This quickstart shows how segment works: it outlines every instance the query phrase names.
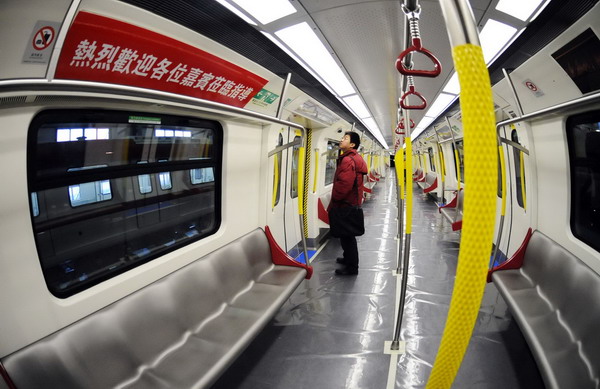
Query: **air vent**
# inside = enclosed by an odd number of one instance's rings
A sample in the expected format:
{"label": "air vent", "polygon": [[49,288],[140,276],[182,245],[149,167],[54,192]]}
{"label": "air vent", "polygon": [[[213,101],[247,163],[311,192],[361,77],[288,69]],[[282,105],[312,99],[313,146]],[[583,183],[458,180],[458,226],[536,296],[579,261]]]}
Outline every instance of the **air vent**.
{"label": "air vent", "polygon": [[73,102],[77,101],[78,102],[82,100],[82,96],[66,96],[46,95],[39,95],[41,96],[36,96],[34,101],[37,103],[44,102]]}
{"label": "air vent", "polygon": [[12,96],[14,97],[10,97],[0,98],[0,105],[7,104],[23,103],[26,102],[27,96]]}

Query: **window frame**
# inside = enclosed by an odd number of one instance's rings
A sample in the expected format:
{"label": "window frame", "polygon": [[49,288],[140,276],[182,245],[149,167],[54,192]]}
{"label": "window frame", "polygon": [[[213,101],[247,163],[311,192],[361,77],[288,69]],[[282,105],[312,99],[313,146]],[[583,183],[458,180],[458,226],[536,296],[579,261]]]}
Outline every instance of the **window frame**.
{"label": "window frame", "polygon": [[[222,184],[223,128],[218,121],[194,117],[120,110],[62,109],[47,109],[37,113],[30,122],[27,143],[27,178],[31,220],[35,244],[43,274],[49,291],[58,298],[67,298],[100,283],[180,248],[196,242],[217,232],[222,224]],[[195,220],[206,220],[205,228],[197,227],[196,234],[186,234],[187,238],[178,241],[172,245],[147,246],[142,237],[139,245],[153,251],[146,257],[135,258],[130,262],[114,270],[108,269],[98,276],[82,262],[82,257],[75,254],[79,247],[70,248],[71,253],[66,256],[58,252],[44,253],[44,243],[38,239],[38,234],[58,222],[55,215],[52,219],[48,212],[50,205],[48,196],[63,192],[70,204],[69,186],[90,182],[108,181],[111,189],[111,199],[69,207],[76,213],[67,217],[75,221],[59,222],[68,227],[79,221],[92,220],[103,212],[110,217],[112,209],[123,207],[141,212],[148,212],[160,206],[168,206],[172,199],[185,198],[203,193],[209,193],[211,206],[207,215],[197,214],[187,218],[180,214],[172,224],[170,219],[161,221],[167,234],[179,228],[175,223],[191,223]],[[147,141],[157,145],[166,143],[171,154],[176,140],[158,142],[155,138],[152,123],[140,124],[129,120],[133,116],[149,116],[160,120],[159,125],[176,129],[187,127],[206,139],[208,148],[199,151],[201,158],[183,161],[178,153],[172,161],[159,158],[158,151],[149,163],[116,157],[117,164],[106,164],[65,169],[63,160],[48,170],[43,167],[45,158],[54,158],[56,151],[61,149],[56,138],[52,139],[50,133],[64,127],[76,128],[83,123],[96,128],[105,128],[105,124],[110,126],[110,133],[123,131],[127,134],[124,138],[104,140],[118,145],[130,142],[134,134],[142,133]],[[184,184],[179,184],[178,194],[172,192],[173,184],[173,172],[180,172],[176,184],[187,171],[197,168],[213,168],[213,182],[203,184],[205,188],[184,191]],[[73,280],[66,289],[59,289],[58,284],[62,279],[52,279],[46,268],[69,267],[68,262],[77,259],[89,277],[78,283]],[[142,192],[137,178],[148,174],[153,191],[143,194],[143,204],[138,197],[124,199],[123,187],[115,187],[115,181],[123,185],[128,179],[136,193]],[[160,183],[159,174],[169,173],[171,188],[160,188],[167,193],[154,190],[153,177]],[[74,151],[84,142],[100,142],[95,139],[68,139]],[[34,214],[33,193],[37,199],[39,213]],[[195,149],[190,147],[188,153],[195,154]],[[107,257],[107,263],[118,258]],[[91,250],[95,247],[90,243],[90,247],[82,250]],[[139,234],[144,233],[142,227],[138,227]],[[87,153],[82,157],[87,163]],[[44,150],[42,156],[37,150]],[[44,131],[40,141],[40,131]]]}
{"label": "window frame", "polygon": [[[597,130],[593,132],[600,132],[600,110],[595,110],[573,115],[568,117],[565,123],[565,128],[568,152],[568,166],[570,178],[569,182],[570,190],[569,227],[574,237],[600,253],[600,225],[592,220],[586,220],[599,212],[592,212],[592,209],[580,208],[584,202],[582,199],[591,201],[600,199],[600,194],[597,195],[598,199],[590,197],[581,190],[581,184],[585,182],[578,180],[581,176],[579,169],[593,170],[588,166],[595,167],[598,171],[598,173],[591,171],[592,177],[591,182],[596,184],[591,191],[600,190],[600,179],[595,183],[594,176],[600,177],[600,167],[593,159],[591,163],[588,162],[587,141],[583,143],[586,158],[580,157],[576,154],[581,152],[581,144],[576,144],[575,133],[575,127],[585,124],[596,123]],[[594,229],[584,226],[586,222],[598,227]]]}

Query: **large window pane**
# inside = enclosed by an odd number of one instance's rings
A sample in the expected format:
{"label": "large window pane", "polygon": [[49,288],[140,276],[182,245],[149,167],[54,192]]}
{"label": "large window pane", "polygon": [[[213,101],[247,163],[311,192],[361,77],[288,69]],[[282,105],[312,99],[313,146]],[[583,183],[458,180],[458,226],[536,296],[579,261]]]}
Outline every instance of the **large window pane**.
{"label": "large window pane", "polygon": [[73,185],[69,186],[69,197],[72,208],[73,207],[99,202],[106,201],[112,199],[112,195],[109,180],[102,180],[104,181],[99,181]]}
{"label": "large window pane", "polygon": [[[50,291],[58,297],[66,297],[167,253],[216,232],[220,224],[220,182],[222,129],[217,122],[190,118],[161,115],[152,117],[144,123],[128,120],[134,116],[140,117],[145,114],[114,111],[54,110],[40,113],[31,124],[28,154],[28,176],[36,244],[43,273]],[[160,185],[162,191],[154,190],[153,185]]]}
{"label": "large window pane", "polygon": [[600,111],[570,117],[567,122],[567,137],[569,150],[571,187],[571,216],[570,225],[574,236],[600,252]]}

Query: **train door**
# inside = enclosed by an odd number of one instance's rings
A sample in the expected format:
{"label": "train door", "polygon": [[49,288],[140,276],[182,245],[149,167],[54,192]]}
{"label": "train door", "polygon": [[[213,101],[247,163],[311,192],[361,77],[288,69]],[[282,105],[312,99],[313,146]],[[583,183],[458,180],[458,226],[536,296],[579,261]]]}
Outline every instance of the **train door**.
{"label": "train door", "polygon": [[295,144],[286,150],[287,165],[286,176],[286,180],[288,184],[286,190],[282,195],[285,199],[285,215],[286,247],[285,249],[289,255],[295,258],[302,252],[301,239],[302,241],[302,232],[298,210],[298,183],[299,149],[301,146],[301,131],[291,130],[288,133],[288,140]]}
{"label": "train door", "polygon": [[271,177],[267,199],[268,203],[267,208],[267,224],[270,228],[275,240],[281,245],[285,245],[285,227],[284,223],[285,205],[282,195],[285,191],[286,182],[285,177],[286,166],[287,164],[285,150],[281,149],[287,141],[288,135],[288,130],[284,128],[279,128],[275,127],[268,136],[269,160],[269,169]]}
{"label": "train door", "polygon": [[276,128],[269,135],[269,158],[270,178],[270,194],[267,198],[268,203],[267,223],[270,227],[275,239],[281,247],[294,258],[301,253],[302,248],[299,244],[301,237],[300,220],[298,214],[298,157],[301,138],[301,132],[288,128]]}
{"label": "train door", "polygon": [[[511,125],[503,127],[500,132],[505,162],[506,181],[504,186],[506,190],[506,214],[498,249],[501,253],[510,258],[522,243],[531,224],[530,210],[528,208],[528,190],[531,186],[531,182],[529,151],[529,141],[525,127],[521,125]],[[501,261],[497,256],[496,261]]]}

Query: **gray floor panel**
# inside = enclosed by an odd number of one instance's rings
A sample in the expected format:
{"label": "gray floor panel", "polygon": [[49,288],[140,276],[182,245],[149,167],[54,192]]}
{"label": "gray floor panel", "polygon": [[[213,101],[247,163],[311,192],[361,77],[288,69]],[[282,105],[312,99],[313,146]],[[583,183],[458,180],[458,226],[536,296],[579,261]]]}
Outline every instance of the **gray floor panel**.
{"label": "gray floor panel", "polygon": [[[395,186],[391,177],[378,183],[373,191],[373,197],[364,206],[366,232],[358,241],[360,260],[359,276],[354,277],[334,275],[336,257],[342,256],[339,241],[333,238],[313,262],[314,274],[312,279],[303,282],[261,334],[224,374],[212,388],[268,389],[283,388],[386,388],[391,357],[383,353],[384,342],[393,338],[396,303],[396,279],[391,272],[397,265]],[[406,341],[406,353],[397,357],[395,388],[424,388],[437,352],[445,324],[453,286],[461,232],[452,232],[450,224],[438,213],[436,205],[415,186],[414,219],[407,292],[401,338]],[[502,389],[507,388],[543,388],[542,381],[525,341],[493,284],[488,284],[475,329],[461,368],[452,388]]]}

